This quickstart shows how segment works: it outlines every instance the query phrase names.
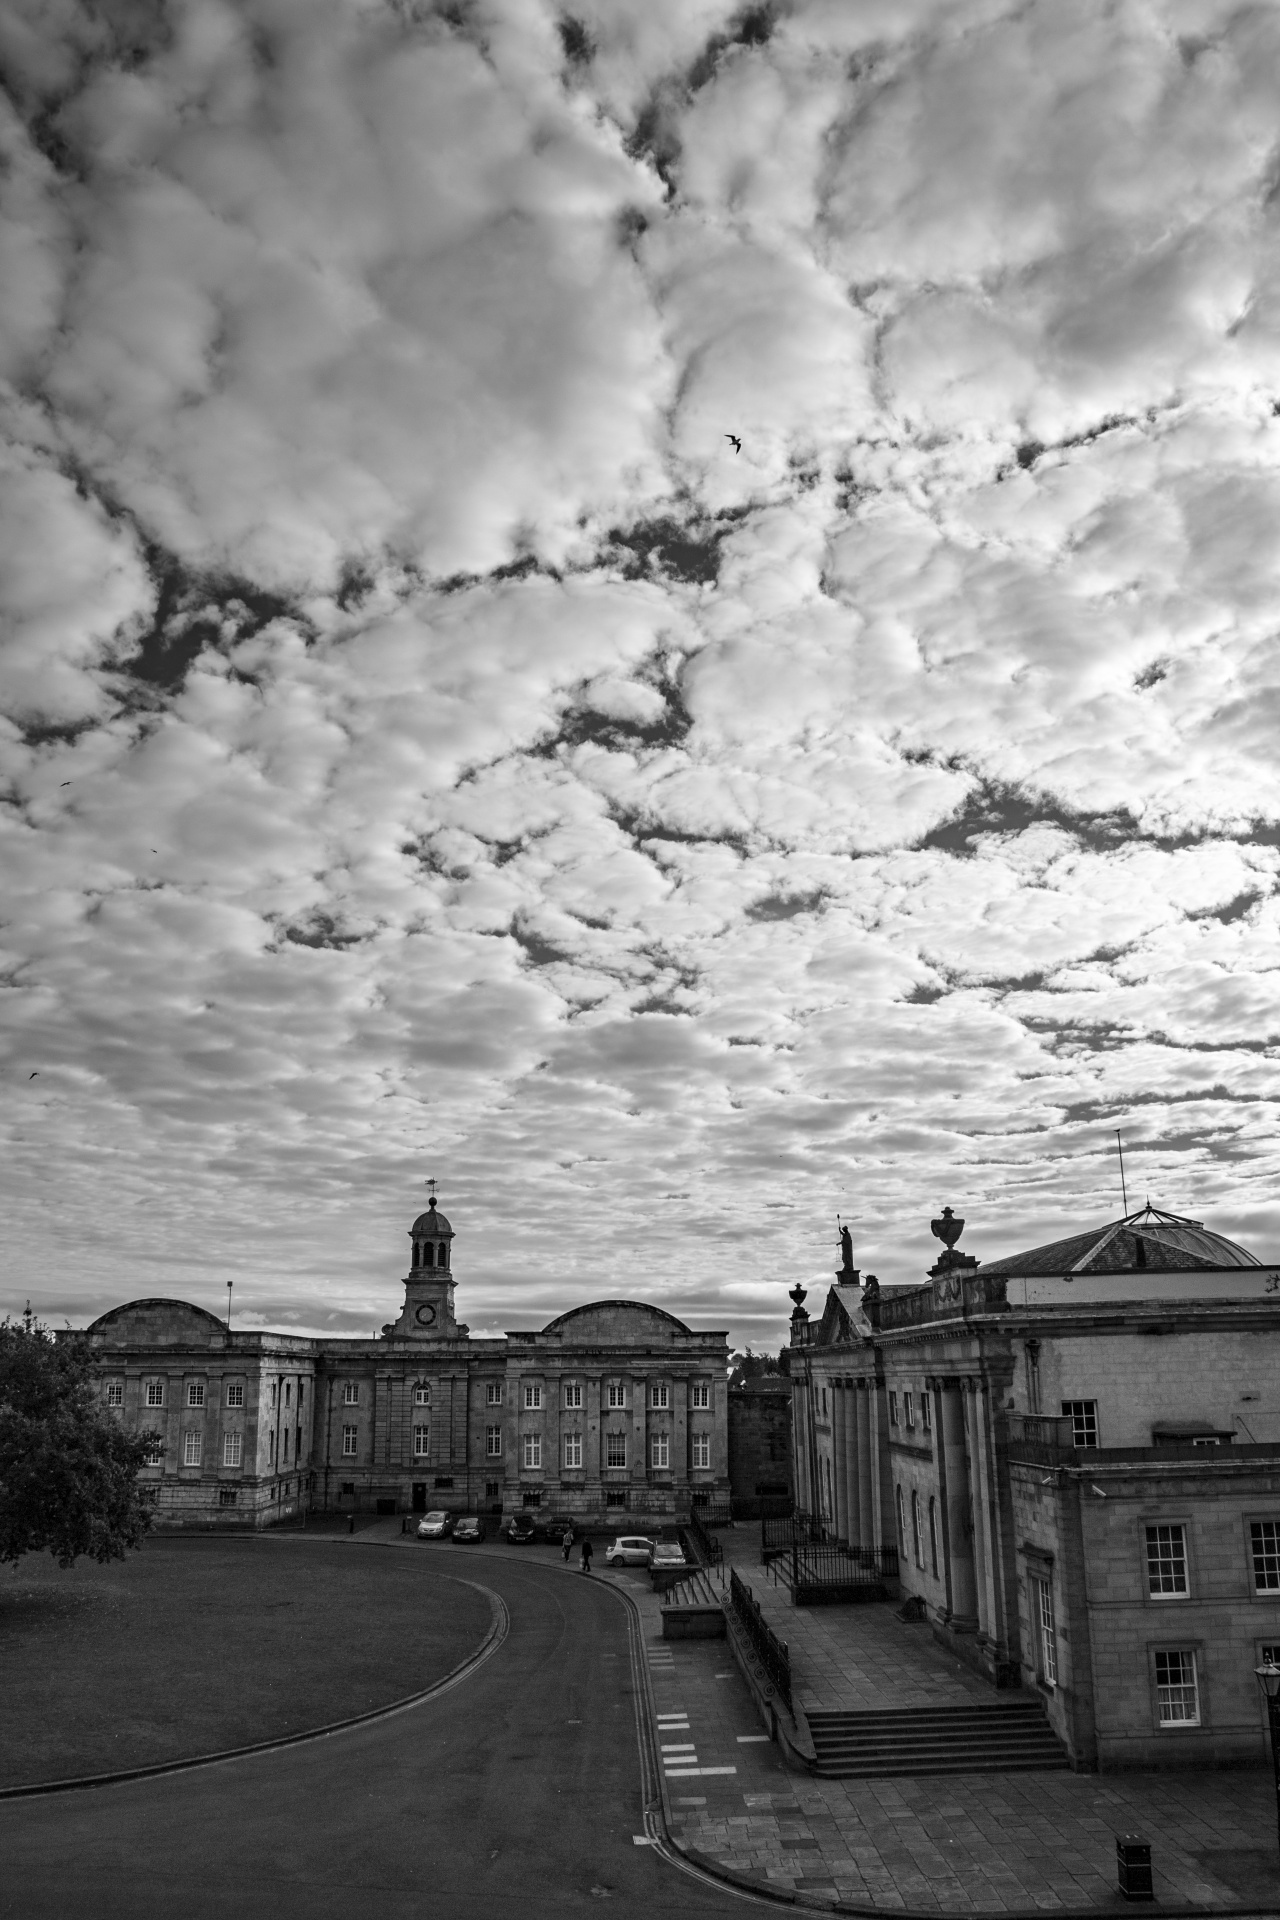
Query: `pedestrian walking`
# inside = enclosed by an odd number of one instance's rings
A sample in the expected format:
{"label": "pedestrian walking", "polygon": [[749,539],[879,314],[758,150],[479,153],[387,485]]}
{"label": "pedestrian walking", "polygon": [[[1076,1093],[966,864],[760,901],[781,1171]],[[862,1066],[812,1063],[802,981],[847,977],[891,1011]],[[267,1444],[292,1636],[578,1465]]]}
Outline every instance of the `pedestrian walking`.
{"label": "pedestrian walking", "polygon": [[566,1566],[569,1562],[574,1538],[572,1527],[567,1527],[563,1536],[562,1544],[563,1558]]}
{"label": "pedestrian walking", "polygon": [[582,1571],[589,1573],[591,1569],[592,1545],[589,1538],[584,1538],[581,1550],[581,1567]]}

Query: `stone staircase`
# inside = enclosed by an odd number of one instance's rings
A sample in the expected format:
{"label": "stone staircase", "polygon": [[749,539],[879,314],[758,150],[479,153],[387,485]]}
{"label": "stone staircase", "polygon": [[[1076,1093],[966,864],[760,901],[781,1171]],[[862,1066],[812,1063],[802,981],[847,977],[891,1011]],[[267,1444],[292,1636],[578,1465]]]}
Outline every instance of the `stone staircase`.
{"label": "stone staircase", "polygon": [[1049,1726],[1043,1701],[1037,1696],[1019,1694],[995,1703],[893,1710],[805,1710],[816,1753],[816,1774],[841,1778],[1061,1769],[1070,1767],[1066,1751]]}
{"label": "stone staircase", "polygon": [[663,1597],[664,1609],[669,1606],[720,1607],[722,1589],[713,1576],[704,1568],[694,1567],[688,1571],[684,1578],[670,1588]]}

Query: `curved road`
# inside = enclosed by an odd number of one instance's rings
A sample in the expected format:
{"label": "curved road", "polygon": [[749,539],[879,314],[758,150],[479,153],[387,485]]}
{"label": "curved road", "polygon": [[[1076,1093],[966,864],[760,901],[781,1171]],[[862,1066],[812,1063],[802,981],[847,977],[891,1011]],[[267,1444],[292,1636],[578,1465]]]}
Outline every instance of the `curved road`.
{"label": "curved road", "polygon": [[163,1913],[316,1920],[367,1915],[452,1920],[512,1915],[531,1920],[602,1911],[651,1916],[746,1916],[764,1905],[693,1878],[632,1837],[644,1833],[644,1777],[637,1728],[638,1669],[633,1663],[628,1611],[612,1589],[561,1567],[480,1552],[456,1571],[502,1596],[511,1618],[506,1640],[478,1670],[421,1707],[330,1738],[160,1778],[0,1804],[0,1913],[15,1920],[136,1920]]}

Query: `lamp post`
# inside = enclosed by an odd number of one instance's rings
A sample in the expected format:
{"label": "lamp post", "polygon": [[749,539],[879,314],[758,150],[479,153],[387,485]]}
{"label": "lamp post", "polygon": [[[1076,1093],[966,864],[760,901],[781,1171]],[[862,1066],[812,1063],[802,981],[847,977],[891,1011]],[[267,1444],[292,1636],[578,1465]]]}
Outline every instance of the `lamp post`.
{"label": "lamp post", "polygon": [[1268,1658],[1267,1663],[1256,1669],[1255,1673],[1261,1690],[1266,1702],[1271,1750],[1277,1795],[1278,1828],[1280,1828],[1280,1667],[1273,1658]]}

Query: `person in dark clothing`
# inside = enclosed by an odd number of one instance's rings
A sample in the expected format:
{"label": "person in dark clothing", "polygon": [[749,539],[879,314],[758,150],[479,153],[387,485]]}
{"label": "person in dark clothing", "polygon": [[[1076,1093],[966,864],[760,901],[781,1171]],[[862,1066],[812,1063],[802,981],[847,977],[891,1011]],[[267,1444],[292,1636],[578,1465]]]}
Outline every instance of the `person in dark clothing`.
{"label": "person in dark clothing", "polygon": [[592,1545],[589,1538],[584,1538],[581,1550],[581,1570],[589,1573],[591,1569]]}
{"label": "person in dark clothing", "polygon": [[566,1527],[562,1541],[563,1558],[566,1566],[569,1562],[574,1538],[572,1527]]}

